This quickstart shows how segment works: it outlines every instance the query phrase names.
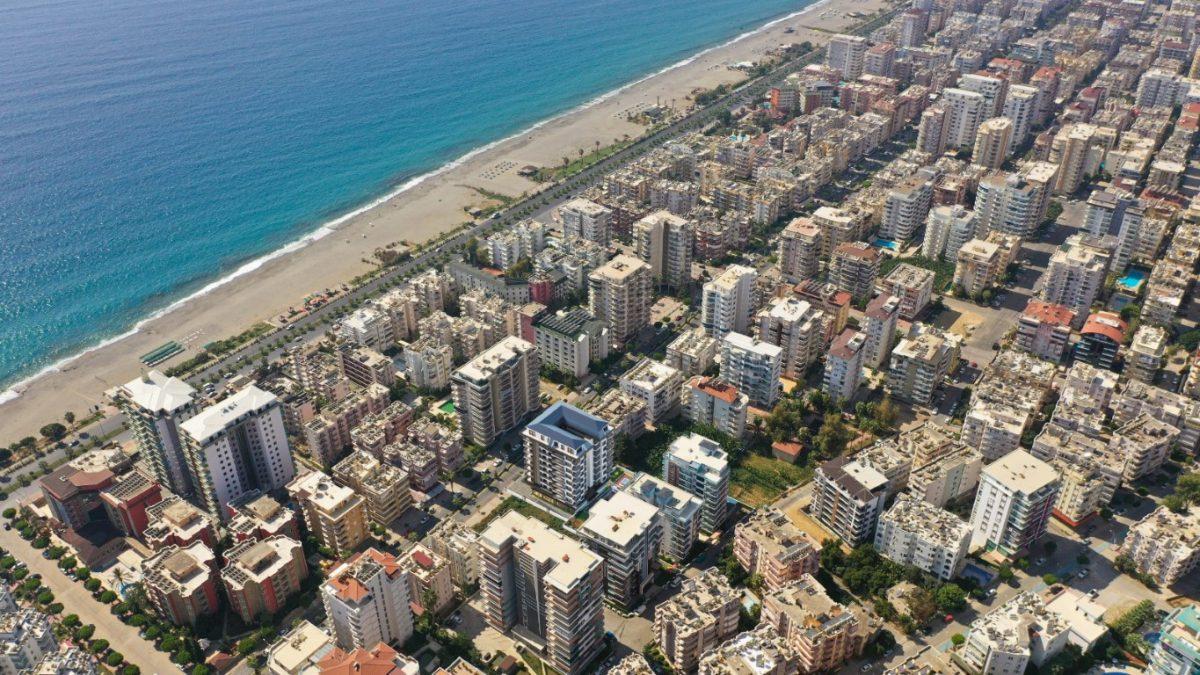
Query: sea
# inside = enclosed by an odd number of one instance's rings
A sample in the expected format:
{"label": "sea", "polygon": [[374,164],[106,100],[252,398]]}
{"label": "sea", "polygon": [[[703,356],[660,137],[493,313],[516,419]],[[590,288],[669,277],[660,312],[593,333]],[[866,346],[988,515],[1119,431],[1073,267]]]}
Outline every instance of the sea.
{"label": "sea", "polygon": [[407,185],[486,144],[502,139],[811,4],[810,0],[260,0],[8,0],[0,5],[0,390],[9,388],[85,350],[135,329],[139,322],[250,268],[342,215]]}

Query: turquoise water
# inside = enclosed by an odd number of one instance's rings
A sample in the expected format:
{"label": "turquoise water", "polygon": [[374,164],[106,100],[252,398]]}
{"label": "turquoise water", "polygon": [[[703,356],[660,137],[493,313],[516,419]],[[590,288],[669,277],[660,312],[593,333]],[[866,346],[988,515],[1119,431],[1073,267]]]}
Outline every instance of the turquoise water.
{"label": "turquoise water", "polygon": [[900,246],[894,241],[880,238],[876,238],[873,243],[875,246],[892,251],[898,251]]}
{"label": "turquoise water", "polygon": [[1147,279],[1148,273],[1144,270],[1136,268],[1130,268],[1115,282],[1122,287],[1131,290],[1135,290],[1140,287],[1143,282]]}
{"label": "turquoise water", "polygon": [[807,4],[796,0],[601,0],[597,2],[466,0],[462,2],[219,0],[192,4],[165,0],[11,0],[0,7],[0,384],[7,384],[133,326],[140,319],[369,200],[468,152]]}

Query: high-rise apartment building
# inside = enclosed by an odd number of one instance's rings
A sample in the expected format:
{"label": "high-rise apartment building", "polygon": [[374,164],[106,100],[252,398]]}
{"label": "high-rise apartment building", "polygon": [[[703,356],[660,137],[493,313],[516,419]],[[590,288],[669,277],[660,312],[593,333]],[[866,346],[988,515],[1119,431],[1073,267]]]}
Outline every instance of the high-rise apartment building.
{"label": "high-rise apartment building", "polygon": [[508,336],[456,370],[452,377],[452,388],[456,410],[466,439],[482,446],[487,446],[499,435],[518,426],[528,415],[539,407],[538,388],[540,361],[535,346],[520,338]]}
{"label": "high-rise apartment building", "polygon": [[819,274],[822,249],[822,230],[808,218],[800,217],[792,220],[785,228],[780,235],[778,247],[779,268],[788,278],[797,280],[810,278]]}
{"label": "high-rise apartment building", "polygon": [[880,293],[869,303],[864,313],[866,320],[865,332],[866,340],[862,350],[862,366],[879,371],[889,359],[894,342],[901,309],[901,299],[888,293]]}
{"label": "high-rise apartment building", "polygon": [[922,246],[922,255],[933,260],[956,260],[958,250],[968,241],[976,237],[978,219],[974,211],[967,209],[961,205],[936,206],[931,209],[926,222],[926,228]]}
{"label": "high-rise apartment building", "polygon": [[1059,477],[1054,468],[1019,448],[983,468],[970,520],[972,532],[971,548],[995,550],[1004,555],[1012,556],[1028,550],[1044,533],[1058,493]]}
{"label": "high-rise apartment building", "polygon": [[283,609],[288,599],[300,591],[302,582],[309,575],[301,543],[280,534],[261,541],[250,539],[236,545],[225,553],[226,564],[221,571],[226,596],[232,609],[248,625]]}
{"label": "high-rise apartment building", "polygon": [[687,419],[696,424],[710,425],[734,438],[741,438],[745,431],[749,401],[749,397],[734,386],[717,378],[702,376],[695,376],[688,381],[683,390],[682,400],[683,412]]}
{"label": "high-rise apartment building", "polygon": [[603,600],[605,585],[605,567],[603,559],[582,545],[536,520],[510,511],[493,522],[482,532],[480,539],[481,589],[487,622],[496,629],[520,638],[526,631],[545,645],[544,658],[558,671],[567,675],[581,674],[603,648]]}
{"label": "high-rise apartment building", "polygon": [[869,43],[864,37],[844,34],[837,34],[832,37],[828,44],[826,56],[826,64],[842,74],[843,80],[850,81],[856,80],[863,74],[865,57],[869,47]]}
{"label": "high-rise apartment building", "polygon": [[768,410],[773,407],[778,398],[781,386],[780,379],[782,375],[782,348],[737,332],[730,332],[722,340],[722,359],[720,371],[720,378],[730,383],[748,396],[752,405]]}
{"label": "high-rise apartment building", "polygon": [[884,207],[879,232],[881,238],[896,242],[909,242],[926,218],[931,204],[933,183],[926,176],[917,175],[889,190],[884,200]]}
{"label": "high-rise apartment building", "polygon": [[1013,121],[1005,117],[995,117],[985,121],[980,125],[976,137],[972,157],[972,164],[994,169],[998,169],[1007,161],[1013,142]]}
{"label": "high-rise apartment building", "polygon": [[885,557],[904,566],[911,565],[942,580],[954,579],[962,569],[969,551],[971,527],[957,516],[922,499],[902,494],[890,509],[879,517],[874,540],[875,548]]}
{"label": "high-rise apartment building", "polygon": [[542,318],[535,322],[534,330],[538,355],[542,364],[563,373],[582,378],[589,372],[590,363],[602,360],[608,356],[610,339],[605,324],[581,308],[560,311]]}
{"label": "high-rise apartment building", "polygon": [[881,256],[878,250],[863,242],[846,242],[834,248],[830,271],[830,281],[840,290],[848,292],[857,301],[869,299],[873,293],[881,262]]}
{"label": "high-rise apartment building", "polygon": [[626,608],[636,607],[652,580],[652,562],[657,555],[662,537],[658,507],[623,491],[618,491],[591,506],[588,518],[584,521],[579,530],[589,548],[605,560],[606,596],[609,601]]}
{"label": "high-rise apartment building", "polygon": [[648,474],[641,474],[623,490],[640,500],[657,508],[656,520],[661,537],[659,549],[661,555],[674,561],[682,562],[688,558],[698,538],[702,503],[700,498],[683,489]]}
{"label": "high-rise apartment building", "polygon": [[633,241],[638,257],[649,264],[655,279],[672,288],[685,288],[690,284],[694,233],[691,221],[665,210],[660,210],[646,216],[633,224]]}
{"label": "high-rise apartment building", "polygon": [[706,333],[720,339],[730,332],[746,333],[752,309],[752,291],[758,272],[753,268],[740,265],[731,265],[715,278],[704,284],[702,294],[702,314],[701,323]]}
{"label": "high-rise apartment building", "polygon": [[381,643],[403,644],[413,634],[413,621],[412,602],[420,602],[420,598],[411,597],[407,575],[396,556],[371,548],[354,556],[332,570],[320,590],[329,628],[339,648],[346,650],[361,649]]}
{"label": "high-rise apartment building", "polygon": [[676,439],[669,447],[663,458],[663,479],[670,485],[677,486],[698,497],[702,503],[700,531],[705,534],[710,534],[719,530],[727,517],[730,470],[727,453],[714,441],[698,434],[693,433]]}
{"label": "high-rise apartment building", "polygon": [[887,391],[896,399],[919,405],[927,405],[932,399],[935,389],[940,386],[945,377],[957,364],[961,348],[960,341],[956,336],[934,330],[926,330],[915,336],[901,339],[893,350],[886,385]]}
{"label": "high-rise apartment building", "polygon": [[806,370],[819,359],[824,349],[826,329],[826,319],[824,313],[806,301],[793,296],[774,299],[757,314],[758,338],[762,341],[782,348],[782,376],[792,379],[803,379]]}
{"label": "high-rise apartment building", "polygon": [[223,506],[255,490],[266,492],[284,487],[295,476],[295,468],[284,425],[282,409],[276,396],[255,386],[249,386],[197,414],[180,426],[187,460],[197,498],[209,513],[222,520],[229,514]]}
{"label": "high-rise apartment building", "polygon": [[619,255],[588,275],[589,313],[605,324],[613,347],[620,348],[635,337],[640,330],[649,323],[650,309],[653,302],[653,273],[651,267],[639,259],[624,255]]}
{"label": "high-rise apartment building", "polygon": [[312,471],[297,478],[287,486],[289,494],[300,507],[303,514],[307,531],[323,545],[339,556],[345,556],[354,552],[366,539],[368,535],[365,501],[362,496],[350,488],[339,484],[326,474],[318,471]]}
{"label": "high-rise apartment building", "polygon": [[823,376],[822,390],[835,401],[851,401],[861,382],[862,376],[863,354],[867,339],[866,334],[847,328],[833,342],[827,354]]}
{"label": "high-rise apartment building", "polygon": [[565,239],[582,239],[604,246],[608,246],[611,239],[612,218],[613,214],[611,210],[604,206],[583,198],[575,198],[560,206],[558,213],[561,220]]}
{"label": "high-rise apartment building", "polygon": [[1053,252],[1045,269],[1037,284],[1038,295],[1048,302],[1064,306],[1074,313],[1077,324],[1088,317],[1091,307],[1103,289],[1109,270],[1111,258],[1105,251],[1088,245],[1078,236],[1073,236]]}
{"label": "high-rise apartment building", "polygon": [[973,147],[980,124],[990,116],[987,99],[980,93],[959,88],[947,88],[942,91],[941,107],[945,110],[942,147],[959,149]]}
{"label": "high-rise apartment building", "polygon": [[737,632],[740,601],[740,593],[731,587],[725,577],[716,568],[709,568],[696,577],[684,580],[679,593],[656,607],[654,621],[655,641],[673,667],[680,672],[691,672],[697,667],[702,656],[733,636]]}
{"label": "high-rise apartment building", "polygon": [[143,561],[141,565],[143,584],[147,595],[159,614],[176,625],[195,625],[201,618],[215,614],[220,604],[217,588],[214,553],[204,544],[198,541],[185,548],[169,545]]}
{"label": "high-rise apartment building", "polygon": [[547,409],[523,429],[522,436],[525,442],[526,480],[534,490],[573,511],[581,507],[597,488],[606,482],[613,470],[614,430],[602,419],[563,402],[558,402]]}
{"label": "high-rise apartment building", "polygon": [[167,376],[156,370],[151,370],[140,377],[108,392],[108,396],[123,413],[143,459],[148,463],[158,483],[176,495],[187,497],[193,493],[192,480],[181,437],[180,424],[196,414],[198,393],[188,384],[177,378]]}
{"label": "high-rise apartment building", "polygon": [[810,510],[813,516],[840,539],[852,547],[873,540],[876,523],[887,496],[888,481],[886,476],[866,462],[846,457],[838,457],[823,464],[816,470],[812,503]]}

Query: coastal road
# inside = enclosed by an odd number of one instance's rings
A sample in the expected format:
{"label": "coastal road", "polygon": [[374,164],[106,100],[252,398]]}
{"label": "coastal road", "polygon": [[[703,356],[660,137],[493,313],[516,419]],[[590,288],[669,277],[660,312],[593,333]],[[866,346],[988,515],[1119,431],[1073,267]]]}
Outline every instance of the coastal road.
{"label": "coastal road", "polygon": [[39,572],[43,584],[53,592],[57,601],[63,603],[66,613],[76,613],[84,624],[90,623],[96,626],[95,637],[108,640],[112,648],[124,655],[127,662],[138,665],[144,675],[164,675],[180,673],[181,669],[170,661],[169,657],[155,649],[151,642],[141,637],[136,629],[117,620],[112,614],[109,607],[95,600],[83,586],[67,578],[52,560],[45,559],[13,530],[0,531],[0,542],[13,556],[27,564],[31,574]]}
{"label": "coastal road", "polygon": [[[537,212],[549,209],[599,181],[608,173],[653,149],[685,133],[701,129],[713,122],[720,113],[740,104],[759,99],[771,86],[790,74],[817,60],[824,52],[823,46],[795,58],[758,77],[746,81],[707,106],[699,108],[662,128],[640,137],[624,148],[569,177],[511,205],[498,215],[451,235],[377,277],[329,302],[278,331],[262,336],[223,356],[186,379],[194,385],[219,376],[222,371],[244,374],[252,370],[261,350],[282,338],[288,344],[299,338],[305,341],[312,339],[322,328],[325,319],[348,307],[378,294],[412,274],[452,259],[465,250],[468,241],[504,229]],[[897,13],[900,9],[892,9],[851,32],[864,35]],[[268,359],[276,358],[283,353],[283,349],[269,348]]]}

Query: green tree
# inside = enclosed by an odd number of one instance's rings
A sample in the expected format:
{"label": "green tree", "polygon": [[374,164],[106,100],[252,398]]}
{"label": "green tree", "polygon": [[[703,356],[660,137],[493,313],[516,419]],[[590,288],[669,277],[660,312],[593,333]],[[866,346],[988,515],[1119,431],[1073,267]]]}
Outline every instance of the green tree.
{"label": "green tree", "polygon": [[966,592],[956,584],[952,583],[947,583],[938,588],[935,594],[935,600],[939,609],[948,612],[954,612],[963,609],[966,605]]}
{"label": "green tree", "polygon": [[1002,582],[1009,583],[1015,578],[1015,574],[1012,569],[1011,565],[1004,563],[998,568],[998,577]]}
{"label": "green tree", "polygon": [[124,660],[123,655],[119,652],[113,651],[106,657],[105,662],[108,666],[113,667],[119,666]]}
{"label": "green tree", "polygon": [[966,640],[965,636],[960,633],[956,633],[951,636],[951,641],[954,646],[960,646],[964,644]]}
{"label": "green tree", "polygon": [[89,648],[93,653],[98,654],[103,652],[108,649],[109,643],[106,639],[100,638],[92,641]]}
{"label": "green tree", "polygon": [[66,427],[62,423],[55,422],[43,426],[39,431],[40,435],[51,441],[59,441],[66,435],[67,431]]}

